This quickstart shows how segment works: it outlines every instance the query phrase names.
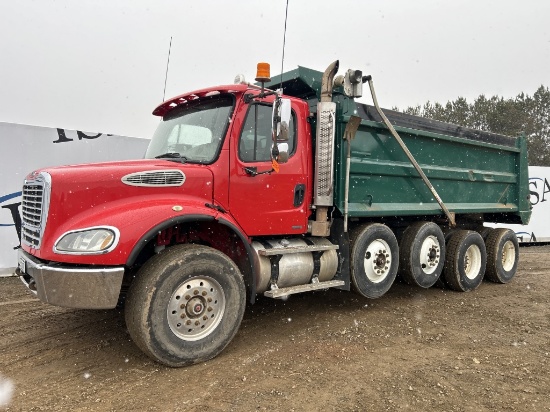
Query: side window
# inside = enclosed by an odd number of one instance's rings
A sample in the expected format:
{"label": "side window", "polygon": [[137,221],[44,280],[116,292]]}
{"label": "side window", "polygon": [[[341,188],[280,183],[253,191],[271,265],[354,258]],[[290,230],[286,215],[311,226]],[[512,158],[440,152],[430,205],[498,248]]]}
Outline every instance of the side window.
{"label": "side window", "polygon": [[[254,162],[271,161],[271,156],[272,138],[271,134],[272,114],[273,109],[271,105],[257,104],[252,104],[249,108],[239,141],[239,158],[245,162]],[[295,150],[296,141],[295,136],[295,129],[294,112],[292,116],[289,129],[289,154],[292,155]],[[255,129],[255,121],[257,117],[257,126]]]}

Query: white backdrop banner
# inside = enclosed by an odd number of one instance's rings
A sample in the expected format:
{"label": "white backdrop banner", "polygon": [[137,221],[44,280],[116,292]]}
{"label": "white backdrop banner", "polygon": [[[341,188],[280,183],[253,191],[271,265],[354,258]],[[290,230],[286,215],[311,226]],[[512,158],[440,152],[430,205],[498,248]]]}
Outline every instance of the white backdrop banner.
{"label": "white backdrop banner", "polygon": [[143,158],[149,141],[148,139],[136,138],[98,133],[91,133],[71,130],[41,127],[0,122],[0,275],[12,274],[17,263],[16,249],[19,244],[19,236],[15,222],[20,218],[21,191],[25,176],[34,170],[43,167],[104,161],[138,159]]}
{"label": "white backdrop banner", "polygon": [[524,226],[520,225],[489,225],[492,227],[507,227],[513,230],[521,243],[543,243],[550,242],[550,167],[529,166],[529,184],[530,200],[532,207],[532,215],[529,224]]}

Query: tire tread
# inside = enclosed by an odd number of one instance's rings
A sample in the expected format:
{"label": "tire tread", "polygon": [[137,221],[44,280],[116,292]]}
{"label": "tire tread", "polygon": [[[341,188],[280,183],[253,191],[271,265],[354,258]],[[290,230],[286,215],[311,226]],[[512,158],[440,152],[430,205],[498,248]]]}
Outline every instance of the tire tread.
{"label": "tire tread", "polygon": [[[514,271],[510,277],[505,277],[500,274],[499,262],[502,257],[498,255],[503,252],[501,251],[499,245],[506,236],[508,236],[513,232],[509,229],[503,228],[497,228],[492,231],[486,239],[487,259],[487,263],[486,276],[488,280],[497,283],[507,283],[514,277],[517,266],[517,261],[520,257],[516,255],[516,261]],[[514,233],[512,239],[517,239]],[[519,247],[516,243],[515,248]]]}

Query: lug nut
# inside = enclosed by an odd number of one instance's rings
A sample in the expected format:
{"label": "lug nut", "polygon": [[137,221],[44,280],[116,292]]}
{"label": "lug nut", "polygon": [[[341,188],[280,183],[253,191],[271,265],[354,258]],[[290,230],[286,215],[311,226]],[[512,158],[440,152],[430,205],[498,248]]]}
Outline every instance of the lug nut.
{"label": "lug nut", "polygon": [[209,318],[206,316],[207,315],[203,316],[203,320],[205,320],[205,321]]}
{"label": "lug nut", "polygon": [[212,307],[208,307],[207,311],[208,310],[210,312],[214,309]]}
{"label": "lug nut", "polygon": [[181,309],[185,309],[185,304],[182,303],[180,306]]}
{"label": "lug nut", "polygon": [[198,321],[195,321],[195,325],[197,326],[200,325],[200,321],[196,320]]}
{"label": "lug nut", "polygon": [[202,293],[202,296],[206,296],[207,294],[206,290],[205,292],[204,290]]}
{"label": "lug nut", "polygon": [[192,297],[190,295],[186,295],[185,298],[187,300],[188,300]]}
{"label": "lug nut", "polygon": [[209,302],[212,302],[212,298],[208,297],[210,298],[207,298],[208,303]]}
{"label": "lug nut", "polygon": [[184,319],[186,317],[184,313],[183,312],[180,316],[181,319]]}
{"label": "lug nut", "polygon": [[188,320],[186,323],[186,325],[191,325],[191,320]]}
{"label": "lug nut", "polygon": [[198,290],[194,290],[193,294],[196,295],[200,294],[199,293],[199,291]]}

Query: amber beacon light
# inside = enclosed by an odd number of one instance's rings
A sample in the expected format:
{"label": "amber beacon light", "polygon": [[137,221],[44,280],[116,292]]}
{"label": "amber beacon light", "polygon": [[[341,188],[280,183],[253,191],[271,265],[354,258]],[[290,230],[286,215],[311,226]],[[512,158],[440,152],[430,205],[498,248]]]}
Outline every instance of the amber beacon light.
{"label": "amber beacon light", "polygon": [[270,67],[269,63],[261,62],[257,64],[257,72],[255,80],[259,82],[268,82],[271,80],[270,75]]}

